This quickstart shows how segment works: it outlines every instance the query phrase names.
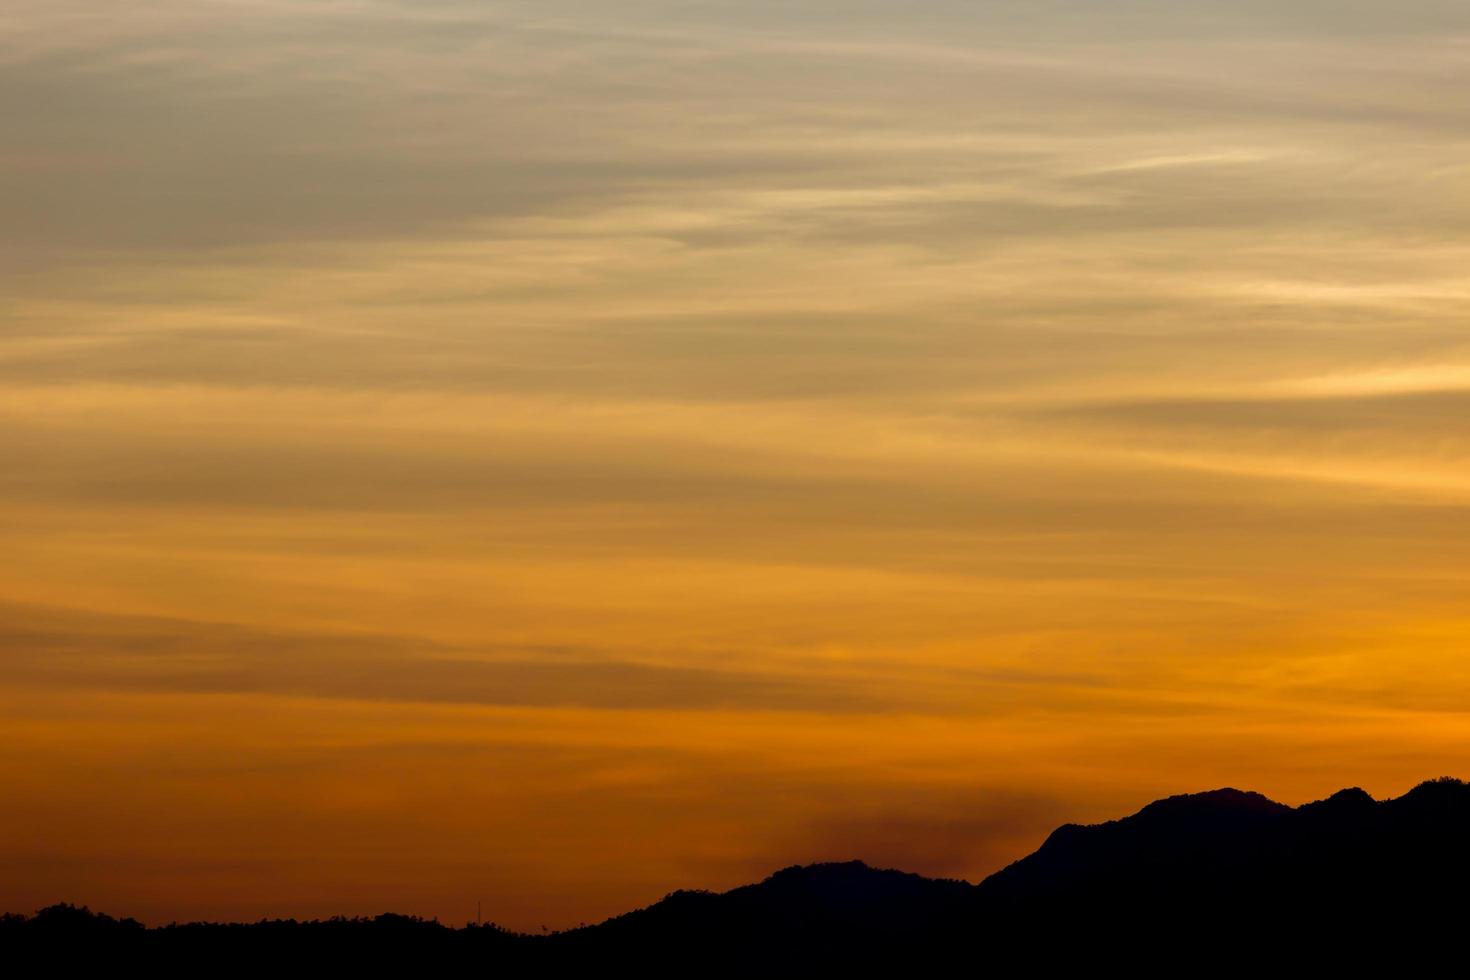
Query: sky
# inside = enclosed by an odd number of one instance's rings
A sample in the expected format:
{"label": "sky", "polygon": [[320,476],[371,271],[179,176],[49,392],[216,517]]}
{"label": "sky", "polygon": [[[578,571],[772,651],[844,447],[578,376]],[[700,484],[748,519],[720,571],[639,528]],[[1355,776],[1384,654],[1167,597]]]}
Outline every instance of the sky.
{"label": "sky", "polygon": [[1236,785],[1298,804],[1351,784],[1391,797],[1434,775],[1470,776],[1470,104],[1470,12],[1461,1],[802,0],[473,0],[0,0],[0,911],[70,901],[148,921],[401,912],[538,930],[598,920],[684,887],[730,888],[792,863],[849,858],[974,881],[1035,848],[1056,824],[1119,817],[1162,795]]}

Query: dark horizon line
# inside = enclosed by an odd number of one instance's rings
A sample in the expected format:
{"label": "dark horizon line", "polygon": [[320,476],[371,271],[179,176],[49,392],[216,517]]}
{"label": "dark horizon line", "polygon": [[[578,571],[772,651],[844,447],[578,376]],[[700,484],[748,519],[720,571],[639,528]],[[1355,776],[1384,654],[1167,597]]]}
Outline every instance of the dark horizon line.
{"label": "dark horizon line", "polygon": [[1358,786],[1347,787],[1322,798],[1293,806],[1279,802],[1258,792],[1228,787],[1161,797],[1129,815],[1092,824],[1062,823],[1050,833],[1040,848],[975,881],[957,877],[927,875],[902,869],[874,865],[861,858],[793,864],[777,869],[760,880],[719,892],[709,889],[675,889],[653,903],[591,923],[556,929],[542,928],[542,932],[525,932],[501,926],[492,921],[469,920],[459,927],[432,917],[387,911],[372,915],[333,915],[327,918],[265,917],[251,921],[188,920],[149,925],[131,916],[119,918],[104,912],[93,912],[89,905],[60,900],[30,913],[9,911],[0,913],[0,925],[52,915],[90,919],[94,925],[133,930],[160,931],[208,928],[246,928],[268,926],[352,926],[396,924],[409,927],[462,931],[487,930],[508,936],[532,939],[566,935],[597,927],[683,895],[722,895],[768,883],[782,875],[831,869],[862,869],[878,874],[906,876],[931,882],[952,883],[976,890],[1045,847],[1047,843],[1075,828],[1110,826],[1159,808],[1179,805],[1181,801],[1211,801],[1294,812],[1349,797],[1383,806],[1437,787],[1467,785],[1464,780],[1446,775],[1421,781],[1400,796],[1378,799]]}

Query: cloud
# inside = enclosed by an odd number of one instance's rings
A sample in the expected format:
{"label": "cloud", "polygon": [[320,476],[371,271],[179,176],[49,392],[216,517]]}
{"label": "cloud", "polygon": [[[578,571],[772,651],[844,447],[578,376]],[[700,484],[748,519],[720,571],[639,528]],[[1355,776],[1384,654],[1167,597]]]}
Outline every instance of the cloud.
{"label": "cloud", "polygon": [[[1153,208],[1106,209],[1068,217],[1097,225],[1308,220],[1372,208],[1386,178],[1352,166],[1354,134],[1365,124],[1453,134],[1454,47],[1438,36],[1445,9],[1424,3],[1393,18],[1394,31],[1420,34],[1383,38],[1366,5],[1338,24],[1374,23],[1374,30],[1292,33],[1282,19],[1206,5],[1144,6],[1099,17],[1072,3],[1042,10],[943,4],[893,36],[887,8],[795,15],[786,7],[637,4],[612,17],[594,5],[338,3],[160,4],[128,19],[97,17],[86,3],[26,4],[10,18],[0,108],[10,122],[0,163],[7,173],[4,217],[34,252],[71,264],[100,250],[142,253],[439,233],[478,221],[557,214],[738,184],[821,195],[898,183],[942,199],[944,186],[1000,168],[1024,175],[1018,201],[1062,194],[1044,175],[1099,169],[1118,186],[1129,160],[1316,156],[1313,167],[1262,167],[1266,178],[1222,183],[1212,170],[1171,179],[1150,171]],[[1383,154],[1385,168],[1417,166],[1421,191],[1398,179],[1388,221],[1413,199],[1419,224],[1464,221],[1422,163],[1455,164],[1445,148],[1419,138]],[[1060,219],[1032,206],[1007,212],[1004,199],[972,216],[984,228],[1049,227]],[[849,213],[829,234],[872,234]],[[1247,56],[1252,72],[1231,70]]]}
{"label": "cloud", "polygon": [[555,648],[538,651],[465,651],[400,637],[269,632],[244,626],[105,615],[9,606],[0,644],[6,651],[7,683],[77,689],[212,694],[267,694],[272,696],[520,707],[566,707],[621,710],[726,709],[844,713],[902,710],[915,704],[879,692],[855,677],[765,673],[631,662],[605,652]]}
{"label": "cloud", "polygon": [[1283,398],[1278,397],[1170,399],[1106,402],[1042,409],[1038,414],[1103,425],[1117,425],[1149,430],[1185,430],[1227,436],[1232,433],[1268,433],[1325,436],[1349,434],[1374,434],[1391,439],[1400,449],[1418,439],[1431,440],[1446,448],[1457,436],[1454,424],[1470,407],[1470,390],[1432,390],[1397,394]]}
{"label": "cloud", "polygon": [[824,794],[828,810],[798,830],[773,857],[789,856],[792,862],[859,859],[878,867],[889,867],[933,876],[977,880],[1032,851],[1054,827],[1075,817],[1076,805],[1035,793],[982,787],[950,788],[899,784],[864,788],[860,797],[850,789]]}

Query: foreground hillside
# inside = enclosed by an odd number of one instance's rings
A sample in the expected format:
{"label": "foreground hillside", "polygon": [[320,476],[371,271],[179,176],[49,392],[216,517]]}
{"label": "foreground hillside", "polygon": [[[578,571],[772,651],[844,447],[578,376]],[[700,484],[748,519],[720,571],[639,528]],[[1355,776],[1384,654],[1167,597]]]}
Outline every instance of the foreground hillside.
{"label": "foreground hillside", "polygon": [[696,975],[735,967],[783,964],[874,966],[965,955],[998,965],[1066,966],[1107,960],[1163,966],[1185,956],[1198,969],[1262,956],[1318,963],[1413,955],[1460,936],[1470,902],[1470,785],[1445,778],[1422,784],[1402,797],[1378,802],[1356,788],[1295,808],[1231,788],[1161,800],[1128,817],[1096,826],[1062,826],[1036,851],[976,885],[872,868],[858,861],[787,868],[760,882],[723,893],[685,891],[597,925],[548,936],[522,936],[493,927],[454,929],[411,917],[180,925],[152,929],[66,905],[0,920],[2,949],[43,954],[58,964],[88,956],[147,956],[158,965],[308,962],[455,968],[571,967],[614,962]]}

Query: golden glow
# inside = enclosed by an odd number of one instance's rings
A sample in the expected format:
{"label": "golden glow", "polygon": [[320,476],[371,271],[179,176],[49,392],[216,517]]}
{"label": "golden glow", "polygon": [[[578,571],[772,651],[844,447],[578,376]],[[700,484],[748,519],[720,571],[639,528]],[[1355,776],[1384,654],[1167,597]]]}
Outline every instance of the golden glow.
{"label": "golden glow", "polygon": [[1470,557],[1470,175],[1462,103],[1470,20],[1440,4],[1297,3],[925,4],[925,18],[883,3],[164,1],[122,13],[94,0],[21,0],[0,23],[0,655],[0,911],[70,900],[149,920],[399,911],[536,928],[602,918],[683,887],[730,887],[792,862],[847,857],[973,879],[1027,852],[1058,822],[1118,816],[1159,795],[1231,784],[1297,803],[1354,783],[1383,796],[1440,773],[1466,776]]}

